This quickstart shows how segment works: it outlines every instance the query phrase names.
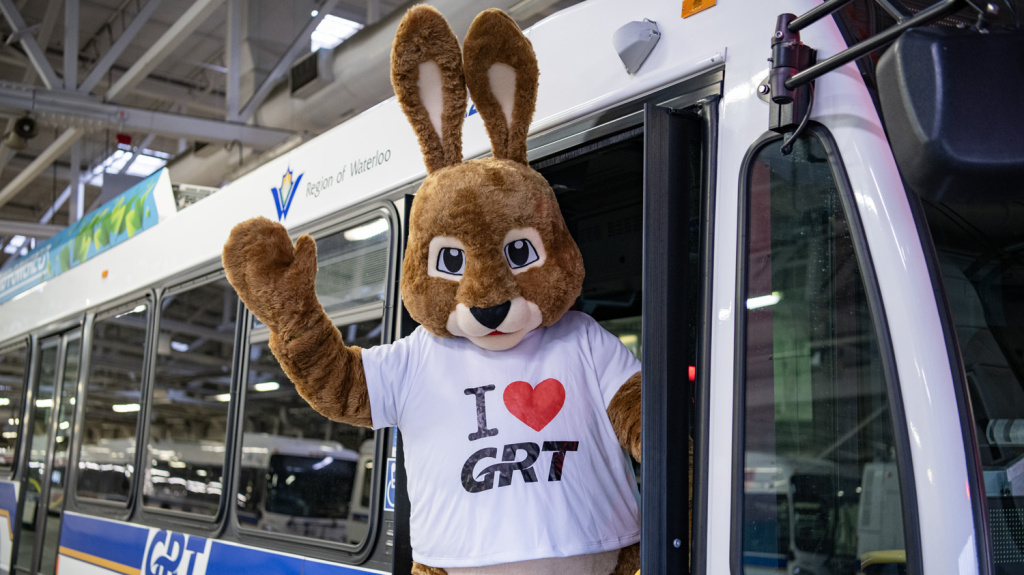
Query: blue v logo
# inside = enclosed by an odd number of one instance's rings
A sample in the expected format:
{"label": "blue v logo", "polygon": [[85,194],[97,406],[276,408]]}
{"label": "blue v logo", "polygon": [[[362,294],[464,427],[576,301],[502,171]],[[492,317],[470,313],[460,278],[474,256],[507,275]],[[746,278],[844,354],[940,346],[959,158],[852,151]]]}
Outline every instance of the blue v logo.
{"label": "blue v logo", "polygon": [[297,189],[302,178],[303,174],[299,174],[296,178],[290,166],[283,176],[280,186],[272,188],[272,192],[276,207],[278,219],[280,221],[286,218]]}

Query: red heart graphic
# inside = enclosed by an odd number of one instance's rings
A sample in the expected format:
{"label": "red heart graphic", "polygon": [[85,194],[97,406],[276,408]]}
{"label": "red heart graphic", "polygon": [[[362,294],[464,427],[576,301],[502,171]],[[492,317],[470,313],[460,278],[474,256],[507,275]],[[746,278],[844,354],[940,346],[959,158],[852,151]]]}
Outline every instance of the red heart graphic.
{"label": "red heart graphic", "polygon": [[550,378],[542,381],[535,388],[525,381],[517,381],[510,384],[505,388],[503,395],[504,403],[511,414],[530,427],[537,431],[541,431],[560,411],[565,401],[565,391],[563,386],[558,380]]}

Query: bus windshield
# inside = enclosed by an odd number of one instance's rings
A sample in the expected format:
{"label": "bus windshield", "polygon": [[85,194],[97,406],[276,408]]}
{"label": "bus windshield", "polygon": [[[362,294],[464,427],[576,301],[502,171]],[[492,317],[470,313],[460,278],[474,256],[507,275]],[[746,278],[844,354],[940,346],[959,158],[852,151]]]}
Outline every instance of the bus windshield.
{"label": "bus windshield", "polygon": [[306,518],[328,518],[347,519],[355,479],[356,461],[334,459],[330,456],[316,457],[273,455],[270,459],[268,479],[269,486],[266,512]]}
{"label": "bus windshield", "polygon": [[948,303],[966,376],[983,471],[985,492],[996,574],[1019,573],[1024,564],[1024,457],[1024,225],[1024,203],[1014,202],[961,204],[923,200],[924,212],[935,244]]}

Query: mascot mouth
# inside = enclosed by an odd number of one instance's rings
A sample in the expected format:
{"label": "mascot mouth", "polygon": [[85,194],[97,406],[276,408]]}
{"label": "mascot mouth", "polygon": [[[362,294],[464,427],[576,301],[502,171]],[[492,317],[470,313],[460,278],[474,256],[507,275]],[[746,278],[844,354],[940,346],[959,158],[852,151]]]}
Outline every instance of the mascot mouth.
{"label": "mascot mouth", "polygon": [[447,325],[450,334],[457,337],[465,337],[480,347],[494,351],[509,349],[517,345],[526,334],[539,327],[543,320],[542,315],[538,306],[520,296],[510,300],[508,312],[502,320],[500,325],[485,326],[475,317],[470,308],[461,303],[457,304],[456,309],[450,313]]}

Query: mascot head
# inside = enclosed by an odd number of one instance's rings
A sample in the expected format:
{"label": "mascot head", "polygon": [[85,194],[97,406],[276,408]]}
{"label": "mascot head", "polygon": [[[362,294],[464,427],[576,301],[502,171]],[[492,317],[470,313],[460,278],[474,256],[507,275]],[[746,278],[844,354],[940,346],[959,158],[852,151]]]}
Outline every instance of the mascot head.
{"label": "mascot head", "polygon": [[[580,295],[584,273],[581,253],[569,233],[550,184],[527,164],[527,134],[536,103],[539,71],[531,44],[510,17],[495,8],[478,14],[466,35],[464,53],[444,18],[432,7],[422,5],[411,8],[400,24],[392,51],[391,76],[398,99],[416,134],[429,172],[413,202],[401,286],[403,302],[413,319],[439,337],[465,337],[482,348],[498,351],[513,348],[530,331],[557,322]],[[491,158],[463,161],[461,135],[467,107],[467,88],[489,134],[493,154]]]}

